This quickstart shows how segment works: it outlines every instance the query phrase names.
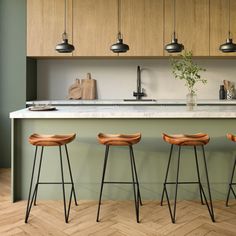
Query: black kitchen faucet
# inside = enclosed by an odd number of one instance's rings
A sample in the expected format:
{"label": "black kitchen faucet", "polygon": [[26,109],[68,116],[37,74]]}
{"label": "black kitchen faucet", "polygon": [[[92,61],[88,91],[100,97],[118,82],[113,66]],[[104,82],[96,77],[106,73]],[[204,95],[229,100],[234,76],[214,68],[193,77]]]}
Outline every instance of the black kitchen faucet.
{"label": "black kitchen faucet", "polygon": [[136,100],[141,100],[144,95],[145,97],[145,93],[144,93],[142,88],[141,87],[141,69],[139,65],[137,68],[137,92],[133,92],[133,96],[137,97],[136,98]]}

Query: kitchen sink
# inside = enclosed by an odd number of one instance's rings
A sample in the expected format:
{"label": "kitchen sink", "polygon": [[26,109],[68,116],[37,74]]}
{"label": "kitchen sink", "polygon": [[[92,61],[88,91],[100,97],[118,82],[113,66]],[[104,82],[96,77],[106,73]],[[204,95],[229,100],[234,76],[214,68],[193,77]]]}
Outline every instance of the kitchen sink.
{"label": "kitchen sink", "polygon": [[155,99],[123,99],[123,101],[130,102],[154,102],[157,100]]}

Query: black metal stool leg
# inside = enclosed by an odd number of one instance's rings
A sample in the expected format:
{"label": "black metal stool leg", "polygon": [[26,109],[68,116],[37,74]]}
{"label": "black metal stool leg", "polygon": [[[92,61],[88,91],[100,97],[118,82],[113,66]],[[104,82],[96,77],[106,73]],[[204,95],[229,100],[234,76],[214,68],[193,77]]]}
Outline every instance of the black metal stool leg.
{"label": "black metal stool leg", "polygon": [[62,185],[63,194],[64,208],[65,222],[68,223],[69,216],[71,203],[72,195],[72,190],[71,192],[69,202],[68,210],[67,212],[66,205],[65,189],[64,175],[63,170],[62,154],[61,147],[62,146],[59,146],[60,158],[61,171]]}
{"label": "black metal stool leg", "polygon": [[168,194],[166,187],[166,183],[164,186],[164,192],[166,195],[167,202],[169,210],[172,223],[175,223],[176,208],[177,198],[178,191],[179,177],[179,172],[180,158],[181,146],[179,146],[178,158],[177,169],[175,185],[175,192],[174,205],[174,209],[172,213],[169,197]]}
{"label": "black metal stool leg", "polygon": [[171,160],[173,148],[173,143],[171,146],[169,157],[167,168],[167,169],[164,182],[163,187],[162,195],[161,198],[161,202],[160,204],[162,207],[163,203],[164,195],[166,183],[167,181],[169,170]]}
{"label": "black metal stool leg", "polygon": [[138,177],[136,167],[134,154],[132,144],[130,147],[129,145],[130,151],[131,156],[132,154],[133,163],[134,171],[137,184],[138,194],[138,196],[139,202],[141,206],[143,205],[142,202],[141,198],[140,189]]}
{"label": "black metal stool leg", "polygon": [[232,186],[232,185],[236,185],[233,183],[232,182],[231,189],[231,190],[236,200],[236,194]]}
{"label": "black metal stool leg", "polygon": [[179,146],[178,156],[177,169],[175,185],[176,185],[175,189],[174,206],[173,212],[172,213],[171,206],[169,199],[168,193],[166,187],[166,183],[164,186],[164,192],[166,195],[168,206],[172,222],[173,223],[175,223],[176,216],[176,212],[177,198],[178,189],[179,179],[179,172],[180,160],[181,146]]}
{"label": "black metal stool leg", "polygon": [[179,146],[178,159],[177,168],[176,183],[175,195],[174,202],[174,212],[172,218],[172,223],[175,223],[176,213],[176,205],[177,201],[178,185],[179,174],[180,158],[181,146]]}
{"label": "black metal stool leg", "polygon": [[40,160],[38,173],[37,180],[35,190],[35,191],[34,205],[36,205],[36,201],[37,197],[38,189],[39,182],[41,170],[42,159],[44,148],[42,145],[41,150]]}
{"label": "black metal stool leg", "polygon": [[105,175],[107,163],[109,151],[109,145],[106,145],[105,155],[104,160],[103,171],[101,185],[100,192],[99,201],[97,213],[97,217],[96,221],[99,222],[99,218],[100,210],[102,195],[104,182]]}
{"label": "black metal stool leg", "polygon": [[202,144],[201,148],[202,147],[203,156],[205,169],[206,175],[207,184],[209,197],[210,205],[208,208],[209,212],[210,215],[213,222],[215,222],[214,215],[212,200],[210,188],[208,173],[206,161],[204,146]]}
{"label": "black metal stool leg", "polygon": [[202,196],[202,186],[200,178],[199,168],[197,154],[196,146],[194,146],[195,161],[196,161],[197,174],[199,186],[199,190],[200,194],[201,204],[204,205],[203,199]]}
{"label": "black metal stool leg", "polygon": [[68,164],[70,177],[72,186],[72,190],[74,198],[75,203],[76,207],[78,204],[77,203],[75,191],[73,177],[72,176],[71,165],[70,164],[68,152],[67,145],[65,145],[65,148],[67,160]]}
{"label": "black metal stool leg", "polygon": [[232,172],[230,181],[228,191],[226,202],[226,206],[228,207],[229,198],[230,194],[230,192],[231,190],[233,194],[236,199],[236,195],[232,186],[233,184],[234,175],[235,171],[236,163],[236,157],[235,159]]}
{"label": "black metal stool leg", "polygon": [[[232,190],[232,186],[234,175],[236,163],[236,157],[234,163],[231,177],[229,185],[227,197],[226,202],[226,206],[228,207],[229,198],[230,194],[231,189]],[[234,192],[234,191],[231,192],[235,193]]]}
{"label": "black metal stool leg", "polygon": [[133,161],[131,147],[130,149],[130,160],[131,166],[132,180],[134,195],[134,201],[135,205],[136,219],[138,224],[139,222],[139,205],[138,190],[138,185],[137,188],[137,195],[136,192],[136,188],[135,183],[136,185],[135,178],[134,169],[134,165]]}
{"label": "black metal stool leg", "polygon": [[[31,199],[31,195],[33,182],[35,167],[36,162],[37,152],[38,147],[36,145],[34,159],[33,165],[31,178],[29,191],[27,205],[25,219],[25,223],[29,222],[28,221],[29,215],[30,215],[30,211],[32,206],[34,195],[33,193],[32,200],[29,199]],[[35,194],[35,191],[34,192]]]}

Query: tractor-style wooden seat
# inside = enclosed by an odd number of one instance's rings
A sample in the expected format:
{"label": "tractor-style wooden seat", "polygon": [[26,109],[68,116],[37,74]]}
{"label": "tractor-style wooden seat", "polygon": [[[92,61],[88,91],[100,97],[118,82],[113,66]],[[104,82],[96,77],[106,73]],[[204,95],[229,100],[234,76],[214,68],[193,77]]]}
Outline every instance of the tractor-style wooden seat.
{"label": "tractor-style wooden seat", "polygon": [[120,146],[128,146],[136,144],[141,140],[141,133],[129,134],[107,134],[99,133],[97,138],[98,138],[99,143],[104,144],[102,145]]}
{"label": "tractor-style wooden seat", "polygon": [[29,143],[36,146],[59,146],[64,145],[69,143],[75,139],[76,135],[74,132],[73,134],[59,135],[52,135],[36,134],[32,134],[29,138]]}
{"label": "tractor-style wooden seat", "polygon": [[163,137],[164,141],[165,141],[169,143],[174,145],[185,146],[197,146],[206,145],[209,141],[210,139],[208,135],[203,133],[199,133],[190,135],[184,134],[178,134],[170,135],[163,133]]}

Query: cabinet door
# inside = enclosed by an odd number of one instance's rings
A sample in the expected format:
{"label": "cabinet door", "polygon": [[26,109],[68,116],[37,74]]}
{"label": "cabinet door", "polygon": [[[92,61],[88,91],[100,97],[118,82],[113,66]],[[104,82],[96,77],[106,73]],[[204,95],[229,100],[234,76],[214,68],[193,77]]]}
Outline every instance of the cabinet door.
{"label": "cabinet door", "polygon": [[76,48],[75,52],[72,54],[75,56],[118,56],[110,50],[111,45],[116,42],[117,32],[117,0],[73,0],[73,41]]}
{"label": "cabinet door", "polygon": [[[58,43],[62,42],[62,38],[61,36],[64,31],[64,0],[27,0],[27,56],[31,56],[35,57],[42,56],[69,56],[73,54],[61,54],[55,51],[55,48]],[[69,42],[72,42],[72,0],[67,0],[67,30],[69,38]]]}
{"label": "cabinet door", "polygon": [[[224,0],[210,0],[210,55],[213,56],[236,56],[236,53],[223,53],[219,50],[219,46],[224,43],[226,42],[226,38],[228,37],[228,5],[228,1]],[[234,44],[236,41],[236,1],[232,0],[231,1],[231,6],[230,10],[231,18],[231,36],[234,40]]]}
{"label": "cabinet door", "polygon": [[120,56],[163,56],[163,0],[121,0],[121,30],[124,39],[124,43],[128,44],[130,48],[128,52],[124,54],[120,54]]}
{"label": "cabinet door", "polygon": [[[176,0],[176,29],[177,37],[180,43],[184,44],[185,49],[189,51],[190,50],[192,51],[194,56],[209,56],[209,0]],[[174,8],[173,0],[165,0],[165,31],[164,38],[165,45],[170,43],[173,32],[173,6]],[[165,51],[165,55],[168,55],[168,52]]]}

